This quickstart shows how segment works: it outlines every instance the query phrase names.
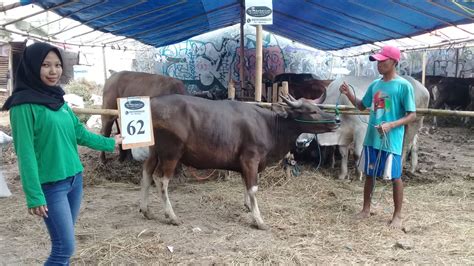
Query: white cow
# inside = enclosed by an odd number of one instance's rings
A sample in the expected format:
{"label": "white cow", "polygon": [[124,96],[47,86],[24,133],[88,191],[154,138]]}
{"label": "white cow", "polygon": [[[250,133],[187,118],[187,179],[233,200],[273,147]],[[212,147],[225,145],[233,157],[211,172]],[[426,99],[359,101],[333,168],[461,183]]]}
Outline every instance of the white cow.
{"label": "white cow", "polygon": [[[342,114],[340,118],[341,120],[341,126],[334,132],[330,133],[318,134],[318,143],[323,146],[339,145],[339,150],[342,156],[341,167],[341,171],[339,175],[339,179],[349,178],[348,173],[348,165],[349,145],[354,142],[354,153],[357,160],[360,156],[363,148],[363,144],[367,128],[368,116],[358,115],[346,115]],[[327,88],[327,96],[324,104],[335,104],[339,100],[339,105],[352,105],[345,95],[340,95],[339,88],[343,81],[351,85],[354,89],[357,98],[361,99],[365,94],[368,87],[375,78],[348,76],[334,80]],[[416,168],[418,159],[417,152],[417,131],[421,128],[423,121],[423,116],[418,116],[416,121],[406,127],[404,141],[403,145],[402,162],[406,160],[407,151],[411,151],[411,163],[410,172],[414,172]],[[420,82],[408,76],[402,76],[406,79],[413,85],[415,94],[415,102],[417,108],[427,108],[429,103],[429,92]],[[362,181],[362,173],[357,169],[358,179]]]}
{"label": "white cow", "polygon": [[[3,174],[0,170],[0,197],[7,197],[11,196],[11,193],[3,176]],[[0,158],[1,156],[1,149],[3,149],[3,146],[8,144],[12,142],[12,137],[11,137],[2,131],[0,131]]]}

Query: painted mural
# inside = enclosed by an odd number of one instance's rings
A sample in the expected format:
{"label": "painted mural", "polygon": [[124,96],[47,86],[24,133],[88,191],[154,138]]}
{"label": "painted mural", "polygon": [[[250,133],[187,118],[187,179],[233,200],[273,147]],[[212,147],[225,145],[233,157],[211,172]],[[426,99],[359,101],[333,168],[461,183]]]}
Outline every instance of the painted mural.
{"label": "painted mural", "polygon": [[[230,79],[234,80],[238,86],[240,81],[239,72],[240,64],[239,49],[240,45],[239,26],[235,25],[224,29],[205,34],[177,44],[158,48],[151,52],[143,52],[137,55],[137,60],[134,65],[134,70],[155,73],[171,76],[183,80],[190,93],[206,91],[218,91],[225,90]],[[280,73],[311,73],[322,79],[333,79],[342,75],[370,76],[374,77],[378,76],[376,64],[369,61],[367,55],[343,58],[299,44],[288,39],[264,31],[263,38],[263,68],[264,78],[271,78]],[[427,52],[427,75],[474,77],[474,63],[473,56],[474,48],[466,48],[433,50]],[[249,86],[253,86],[255,68],[255,28],[246,25],[244,41],[245,52],[244,73]],[[405,53],[399,65],[399,73],[407,75],[414,75],[421,72],[422,62],[422,51]],[[456,68],[456,56],[459,62]]]}

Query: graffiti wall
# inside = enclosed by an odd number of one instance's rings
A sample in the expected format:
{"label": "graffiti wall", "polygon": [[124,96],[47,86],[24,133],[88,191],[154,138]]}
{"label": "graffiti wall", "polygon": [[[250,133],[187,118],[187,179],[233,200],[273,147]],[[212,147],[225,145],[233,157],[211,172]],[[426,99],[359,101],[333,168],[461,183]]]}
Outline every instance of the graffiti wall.
{"label": "graffiti wall", "polygon": [[[240,41],[239,24],[224,29],[201,35],[189,40],[173,45],[157,48],[153,52],[146,51],[137,54],[134,66],[136,71],[151,72],[171,76],[183,80],[189,92],[194,92],[216,90],[225,90],[230,79],[240,83],[239,70],[241,62],[239,54]],[[299,44],[288,39],[264,31],[263,38],[263,69],[264,77],[272,77],[282,72],[301,73],[311,73],[323,79],[332,79],[344,75],[369,76],[378,77],[376,63],[369,61],[367,55],[343,58]],[[473,67],[474,63],[473,56],[474,48],[467,48],[434,50],[427,52],[427,75],[457,76],[464,77],[472,77],[474,73]],[[253,83],[255,71],[255,28],[246,25],[244,41],[245,53],[244,72],[248,82]],[[413,75],[421,72],[422,64],[422,52],[405,53],[399,65],[399,73],[407,75]],[[456,67],[456,57],[458,62]]]}
{"label": "graffiti wall", "polygon": [[[155,49],[152,58],[145,52],[136,56],[141,63],[137,62],[133,65],[137,71],[149,72],[150,60],[153,61],[154,73],[171,76],[183,80],[190,92],[196,91],[225,90],[230,79],[234,80],[237,84],[241,81],[239,74],[241,62],[239,54],[240,42],[239,25],[228,28],[199,36],[177,44]],[[325,79],[329,74],[330,59],[324,52],[297,44],[287,39],[265,32],[263,38],[263,67],[263,71],[267,77],[272,77],[277,74],[285,72],[304,73],[312,73]],[[245,55],[244,69],[246,80],[253,84],[255,71],[255,49],[256,43],[254,27],[246,26],[244,39]]]}

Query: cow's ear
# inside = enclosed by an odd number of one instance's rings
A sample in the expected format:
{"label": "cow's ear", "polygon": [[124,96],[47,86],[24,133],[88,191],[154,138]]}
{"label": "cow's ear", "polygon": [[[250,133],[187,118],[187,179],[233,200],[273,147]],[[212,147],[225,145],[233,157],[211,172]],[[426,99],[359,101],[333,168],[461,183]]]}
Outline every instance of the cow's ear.
{"label": "cow's ear", "polygon": [[290,109],[287,105],[279,104],[272,104],[271,107],[272,111],[276,112],[278,116],[285,118],[289,117],[288,116],[288,110]]}

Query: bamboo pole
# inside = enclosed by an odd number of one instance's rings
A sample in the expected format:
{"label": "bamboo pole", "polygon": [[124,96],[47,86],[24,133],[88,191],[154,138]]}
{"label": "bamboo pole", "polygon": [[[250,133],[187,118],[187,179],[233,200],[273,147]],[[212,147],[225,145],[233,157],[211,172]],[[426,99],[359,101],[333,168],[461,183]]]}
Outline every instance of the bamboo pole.
{"label": "bamboo pole", "polygon": [[73,111],[77,114],[86,114],[99,115],[103,115],[118,116],[118,110],[112,109],[103,109],[85,108],[72,108]]}
{"label": "bamboo pole", "polygon": [[272,102],[272,95],[273,97],[272,91],[272,87],[267,87],[266,92],[266,101],[268,102]]}
{"label": "bamboo pole", "polygon": [[271,102],[274,103],[278,101],[278,83],[273,83],[272,91],[272,95]]}
{"label": "bamboo pole", "polygon": [[281,93],[283,96],[288,97],[289,93],[289,86],[288,81],[283,81],[282,84],[282,88]]}
{"label": "bamboo pole", "polygon": [[106,45],[102,46],[102,52],[103,68],[104,80],[104,84],[106,83],[107,79],[107,73],[106,56],[105,46]]}
{"label": "bamboo pole", "polygon": [[428,52],[424,51],[422,57],[422,85],[425,86],[426,70],[426,65],[427,53]]}
{"label": "bamboo pole", "polygon": [[8,72],[7,89],[8,95],[11,96],[14,88],[13,79],[13,78],[15,74],[13,68],[13,49],[12,45],[9,45],[9,49],[8,68]]}
{"label": "bamboo pole", "polygon": [[[466,117],[474,117],[474,112],[472,111],[443,110],[438,109],[418,108],[417,107],[416,114],[422,116],[443,116]],[[369,111],[360,111],[355,108],[356,107],[344,105],[339,105],[338,108],[340,113],[350,115],[369,115]],[[317,106],[321,108],[328,112],[335,112],[335,105],[331,104],[317,104]],[[255,104],[260,107],[267,108],[271,108],[272,103],[250,102],[246,103]]]}
{"label": "bamboo pole", "polygon": [[263,59],[262,34],[262,26],[257,24],[256,29],[256,67],[255,72],[256,70],[255,79],[255,101],[257,102],[261,102],[262,90],[262,73]]}
{"label": "bamboo pole", "polygon": [[244,70],[245,62],[245,57],[244,34],[245,14],[244,7],[242,1],[241,9],[241,13],[240,32],[240,45],[239,49],[240,63],[239,69],[240,85],[242,91],[245,87],[245,74]]}
{"label": "bamboo pole", "polygon": [[228,88],[228,99],[230,100],[234,100],[235,98],[235,87],[234,82],[231,78],[229,81]]}
{"label": "bamboo pole", "polygon": [[280,98],[280,93],[282,93],[282,89],[283,90],[281,86],[278,86],[278,90],[277,90],[278,92],[277,97],[277,101],[275,102],[282,103],[283,101],[281,97]]}
{"label": "bamboo pole", "polygon": [[[423,108],[422,108],[417,108],[416,113],[417,115],[426,116],[444,116],[467,117],[474,117],[474,112],[470,111],[444,110]],[[118,110],[110,109],[79,108],[78,108],[71,108],[77,114],[88,114],[105,115],[118,116]],[[341,114],[356,115],[367,115],[370,113],[367,111],[360,111],[355,108],[356,107],[344,105],[339,105],[338,108]],[[335,112],[335,105],[329,104],[317,104],[317,106],[324,110],[328,112]],[[253,104],[265,108],[270,108],[275,103],[257,102],[247,102],[245,103]]]}

